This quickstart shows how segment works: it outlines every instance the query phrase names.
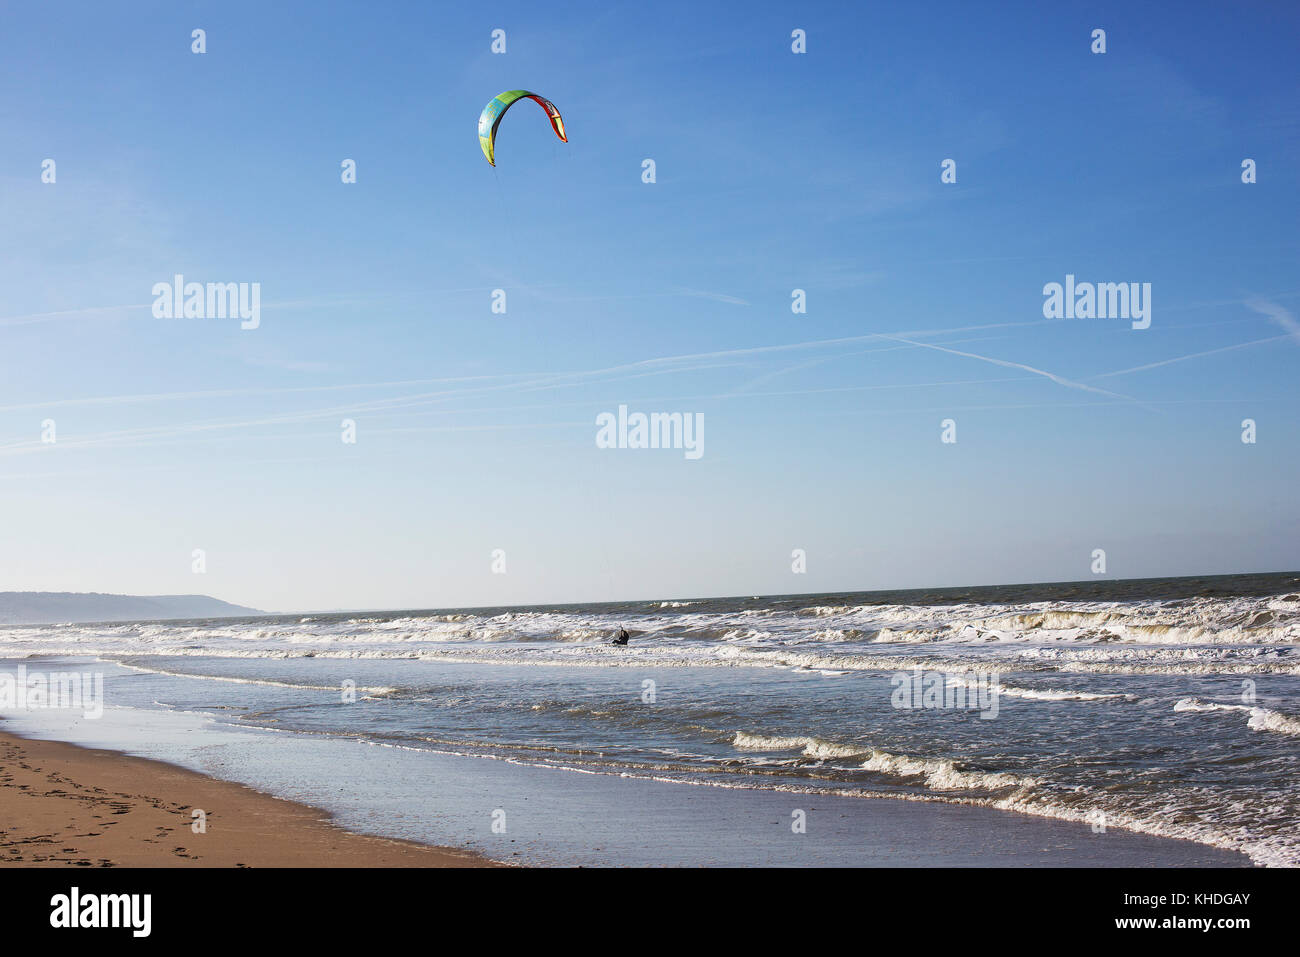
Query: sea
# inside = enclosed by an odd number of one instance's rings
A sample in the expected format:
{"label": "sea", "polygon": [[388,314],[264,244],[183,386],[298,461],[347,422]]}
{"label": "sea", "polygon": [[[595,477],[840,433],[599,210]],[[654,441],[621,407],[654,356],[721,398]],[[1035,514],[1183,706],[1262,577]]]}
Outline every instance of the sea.
{"label": "sea", "polygon": [[[251,734],[280,741],[280,754],[320,755],[279,790],[296,797],[319,797],[322,776],[340,776],[344,824],[437,842],[455,840],[436,813],[439,775],[417,783],[429,801],[394,801],[385,773],[413,788],[421,754],[547,770],[545,789],[580,800],[584,781],[603,776],[661,786],[761,791],[772,807],[882,798],[1002,812],[989,820],[1053,819],[1087,826],[1086,834],[1118,833],[1172,838],[1240,855],[1246,864],[1296,867],[1300,858],[1300,572],[1205,577],[539,606],[303,614],[179,621],[0,627],[0,668],[104,673],[107,712],[131,717],[135,752],[172,759],[182,733],[217,735],[202,761],[190,736],[190,763],[238,778],[230,742]],[[537,825],[512,853],[540,863],[620,863],[573,842],[549,845]],[[771,815],[773,828],[798,834],[799,810]],[[367,748],[353,777],[330,763]],[[609,643],[621,627],[632,635],[626,647]],[[84,739],[95,720],[76,718]],[[486,807],[483,828],[500,823]]]}

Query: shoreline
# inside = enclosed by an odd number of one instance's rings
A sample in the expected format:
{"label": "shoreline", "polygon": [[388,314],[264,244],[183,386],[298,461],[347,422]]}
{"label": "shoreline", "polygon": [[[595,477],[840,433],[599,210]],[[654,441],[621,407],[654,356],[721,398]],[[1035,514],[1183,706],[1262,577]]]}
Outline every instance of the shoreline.
{"label": "shoreline", "polygon": [[[1088,825],[993,808],[880,797],[863,798],[696,786],[682,782],[576,774],[566,769],[519,766],[507,761],[330,740],[296,741],[294,749],[312,768],[353,766],[348,777],[307,782],[295,773],[277,733],[238,731],[240,763],[196,757],[212,749],[181,728],[151,723],[157,741],[186,742],[180,750],[166,745],[143,758],[117,733],[95,735],[49,729],[0,732],[0,821],[22,824],[0,828],[0,866],[396,867],[561,866],[938,867],[1253,867],[1247,855],[1185,840],[1116,829],[1096,835]],[[481,837],[486,812],[495,806],[511,808],[509,836]],[[357,810],[385,802],[405,810],[383,824]],[[791,834],[790,807],[807,808],[809,827],[803,837]],[[192,834],[190,809],[204,804],[209,817],[207,834]],[[424,783],[404,791],[402,782],[438,782],[435,799]],[[205,739],[232,735],[230,729],[198,735]],[[141,727],[132,721],[128,739],[138,741]],[[424,816],[408,812],[418,801]]]}
{"label": "shoreline", "polygon": [[[1249,867],[1267,863],[1240,847],[1153,828],[1095,827],[1081,817],[997,807],[989,802],[933,799],[733,782],[691,781],[653,774],[627,774],[594,769],[578,759],[535,763],[503,753],[469,753],[329,730],[306,733],[276,726],[277,691],[261,705],[273,708],[253,724],[220,717],[228,678],[140,672],[98,659],[65,658],[62,670],[103,672],[116,704],[93,716],[73,708],[6,711],[0,730],[15,755],[46,742],[74,746],[59,757],[78,756],[85,802],[114,790],[133,797],[135,805],[168,798],[183,812],[200,804],[191,792],[198,782],[221,782],[241,799],[268,801],[256,814],[289,804],[337,840],[341,832],[474,858],[474,863],[568,867],[790,866],[801,867]],[[44,839],[42,858],[64,864],[70,852],[48,853],[57,834],[91,838],[104,817],[83,816],[84,828],[68,832],[68,810],[81,807],[60,782],[0,781],[0,821],[32,822],[34,814],[50,815],[32,796],[48,796],[52,826],[25,836]],[[143,841],[131,863],[176,864],[167,854],[192,854],[190,819],[177,813],[154,824],[178,840],[166,847]],[[273,859],[268,864],[336,865],[343,850],[316,851],[299,841],[292,861]],[[185,776],[179,796],[155,790],[155,775]],[[457,680],[498,679],[458,665]],[[257,862],[240,858],[212,859],[199,862],[223,867]],[[122,773],[131,761],[139,762],[142,777]],[[241,715],[250,705],[239,690],[235,699]],[[447,866],[431,857],[415,866]],[[191,700],[216,711],[188,710]],[[158,705],[158,695],[181,706]],[[0,756],[0,773],[13,761]],[[100,778],[116,772],[116,785]]]}
{"label": "shoreline", "polygon": [[[504,866],[474,851],[361,834],[334,824],[328,812],[165,762],[57,741],[22,737],[0,729],[0,867],[429,867],[444,868]],[[205,831],[195,834],[193,809],[205,812]]]}

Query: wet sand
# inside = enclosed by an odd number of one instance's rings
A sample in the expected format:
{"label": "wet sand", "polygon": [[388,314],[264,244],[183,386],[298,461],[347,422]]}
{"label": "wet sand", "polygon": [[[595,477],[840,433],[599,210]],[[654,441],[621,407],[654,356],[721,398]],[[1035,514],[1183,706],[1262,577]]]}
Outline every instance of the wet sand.
{"label": "wet sand", "polygon": [[[323,811],[161,762],[53,741],[22,739],[0,731],[0,865],[108,867],[178,866],[219,867],[461,867],[492,866],[492,861],[471,852],[359,834],[334,826]],[[205,811],[205,833],[195,833],[193,810]]]}

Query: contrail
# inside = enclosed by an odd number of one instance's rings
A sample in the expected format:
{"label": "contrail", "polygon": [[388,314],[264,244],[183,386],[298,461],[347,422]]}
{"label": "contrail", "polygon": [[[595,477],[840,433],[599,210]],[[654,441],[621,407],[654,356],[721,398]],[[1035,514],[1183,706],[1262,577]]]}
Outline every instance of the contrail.
{"label": "contrail", "polygon": [[975,359],[1004,367],[1020,369],[1046,378],[1063,386],[1134,402],[1139,401],[1132,397],[1101,389],[1068,379],[1053,373],[1024,364],[952,349],[933,344],[917,342],[897,336],[878,334],[878,337],[951,354]]}
{"label": "contrail", "polygon": [[[601,369],[560,373],[526,372],[471,376],[354,383],[331,385],[214,390],[162,393],[143,393],[56,400],[0,406],[0,412],[86,405],[125,404],[212,398],[338,391],[353,389],[381,388],[496,381],[511,379],[532,381],[509,383],[488,389],[493,392],[514,387],[557,387],[569,381],[598,376],[619,375],[646,367],[669,366],[721,358],[734,358],[861,342],[876,338],[875,334],[848,337],[645,359]],[[1040,324],[1036,322],[1003,323],[910,332],[911,336],[947,335],[952,333]],[[710,367],[693,364],[679,371],[693,371]],[[455,394],[449,390],[419,397],[441,396]]]}
{"label": "contrail", "polygon": [[[884,339],[910,346],[930,348],[1044,376],[1060,384],[1127,401],[1137,401],[1130,397],[1080,384],[1026,365],[977,355],[894,335],[873,333],[856,336],[645,359],[599,369],[548,374],[518,374],[425,381],[455,383],[484,383],[465,388],[452,388],[236,420],[215,421],[114,431],[61,442],[60,446],[71,448],[129,444],[181,435],[304,422],[325,417],[407,409],[440,401],[507,392],[535,392],[597,384],[612,378],[619,381],[713,369],[738,364],[725,360]],[[1031,325],[1036,323],[1000,323],[909,333],[915,337],[1012,326]],[[0,454],[23,454],[47,448],[38,442],[18,442],[0,446]],[[66,404],[141,401],[146,397],[122,396],[83,400],[65,400]],[[227,393],[172,393],[171,397],[204,397],[241,392],[229,389]],[[303,387],[303,391],[343,387]],[[29,403],[19,408],[30,408],[39,404]],[[491,381],[502,378],[513,381]]]}
{"label": "contrail", "polygon": [[[795,371],[832,361],[863,355],[868,355],[894,351],[911,347],[904,345],[898,345],[880,348],[856,350],[847,352],[839,352],[824,356],[820,356],[798,362],[763,374],[737,387],[723,397],[729,397],[747,394],[756,386]],[[1001,337],[984,336],[953,340],[950,344],[974,341],[984,341]]]}
{"label": "contrail", "polygon": [[1295,332],[1272,337],[1250,341],[1187,355],[1162,360],[1131,368],[1100,374],[1092,378],[1103,378],[1127,374],[1151,369],[1200,357],[1231,351],[1265,343],[1274,342],[1294,336],[1300,337]]}

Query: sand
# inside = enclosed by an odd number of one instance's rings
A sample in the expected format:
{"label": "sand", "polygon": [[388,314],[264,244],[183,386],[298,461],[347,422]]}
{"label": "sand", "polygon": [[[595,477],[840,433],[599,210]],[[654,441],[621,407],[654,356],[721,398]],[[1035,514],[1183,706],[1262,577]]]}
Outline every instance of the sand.
{"label": "sand", "polygon": [[[24,739],[0,732],[0,866],[355,867],[491,867],[492,861],[470,852],[358,834],[336,828],[320,810],[163,763],[59,742]],[[206,812],[206,833],[194,833],[193,809]]]}

